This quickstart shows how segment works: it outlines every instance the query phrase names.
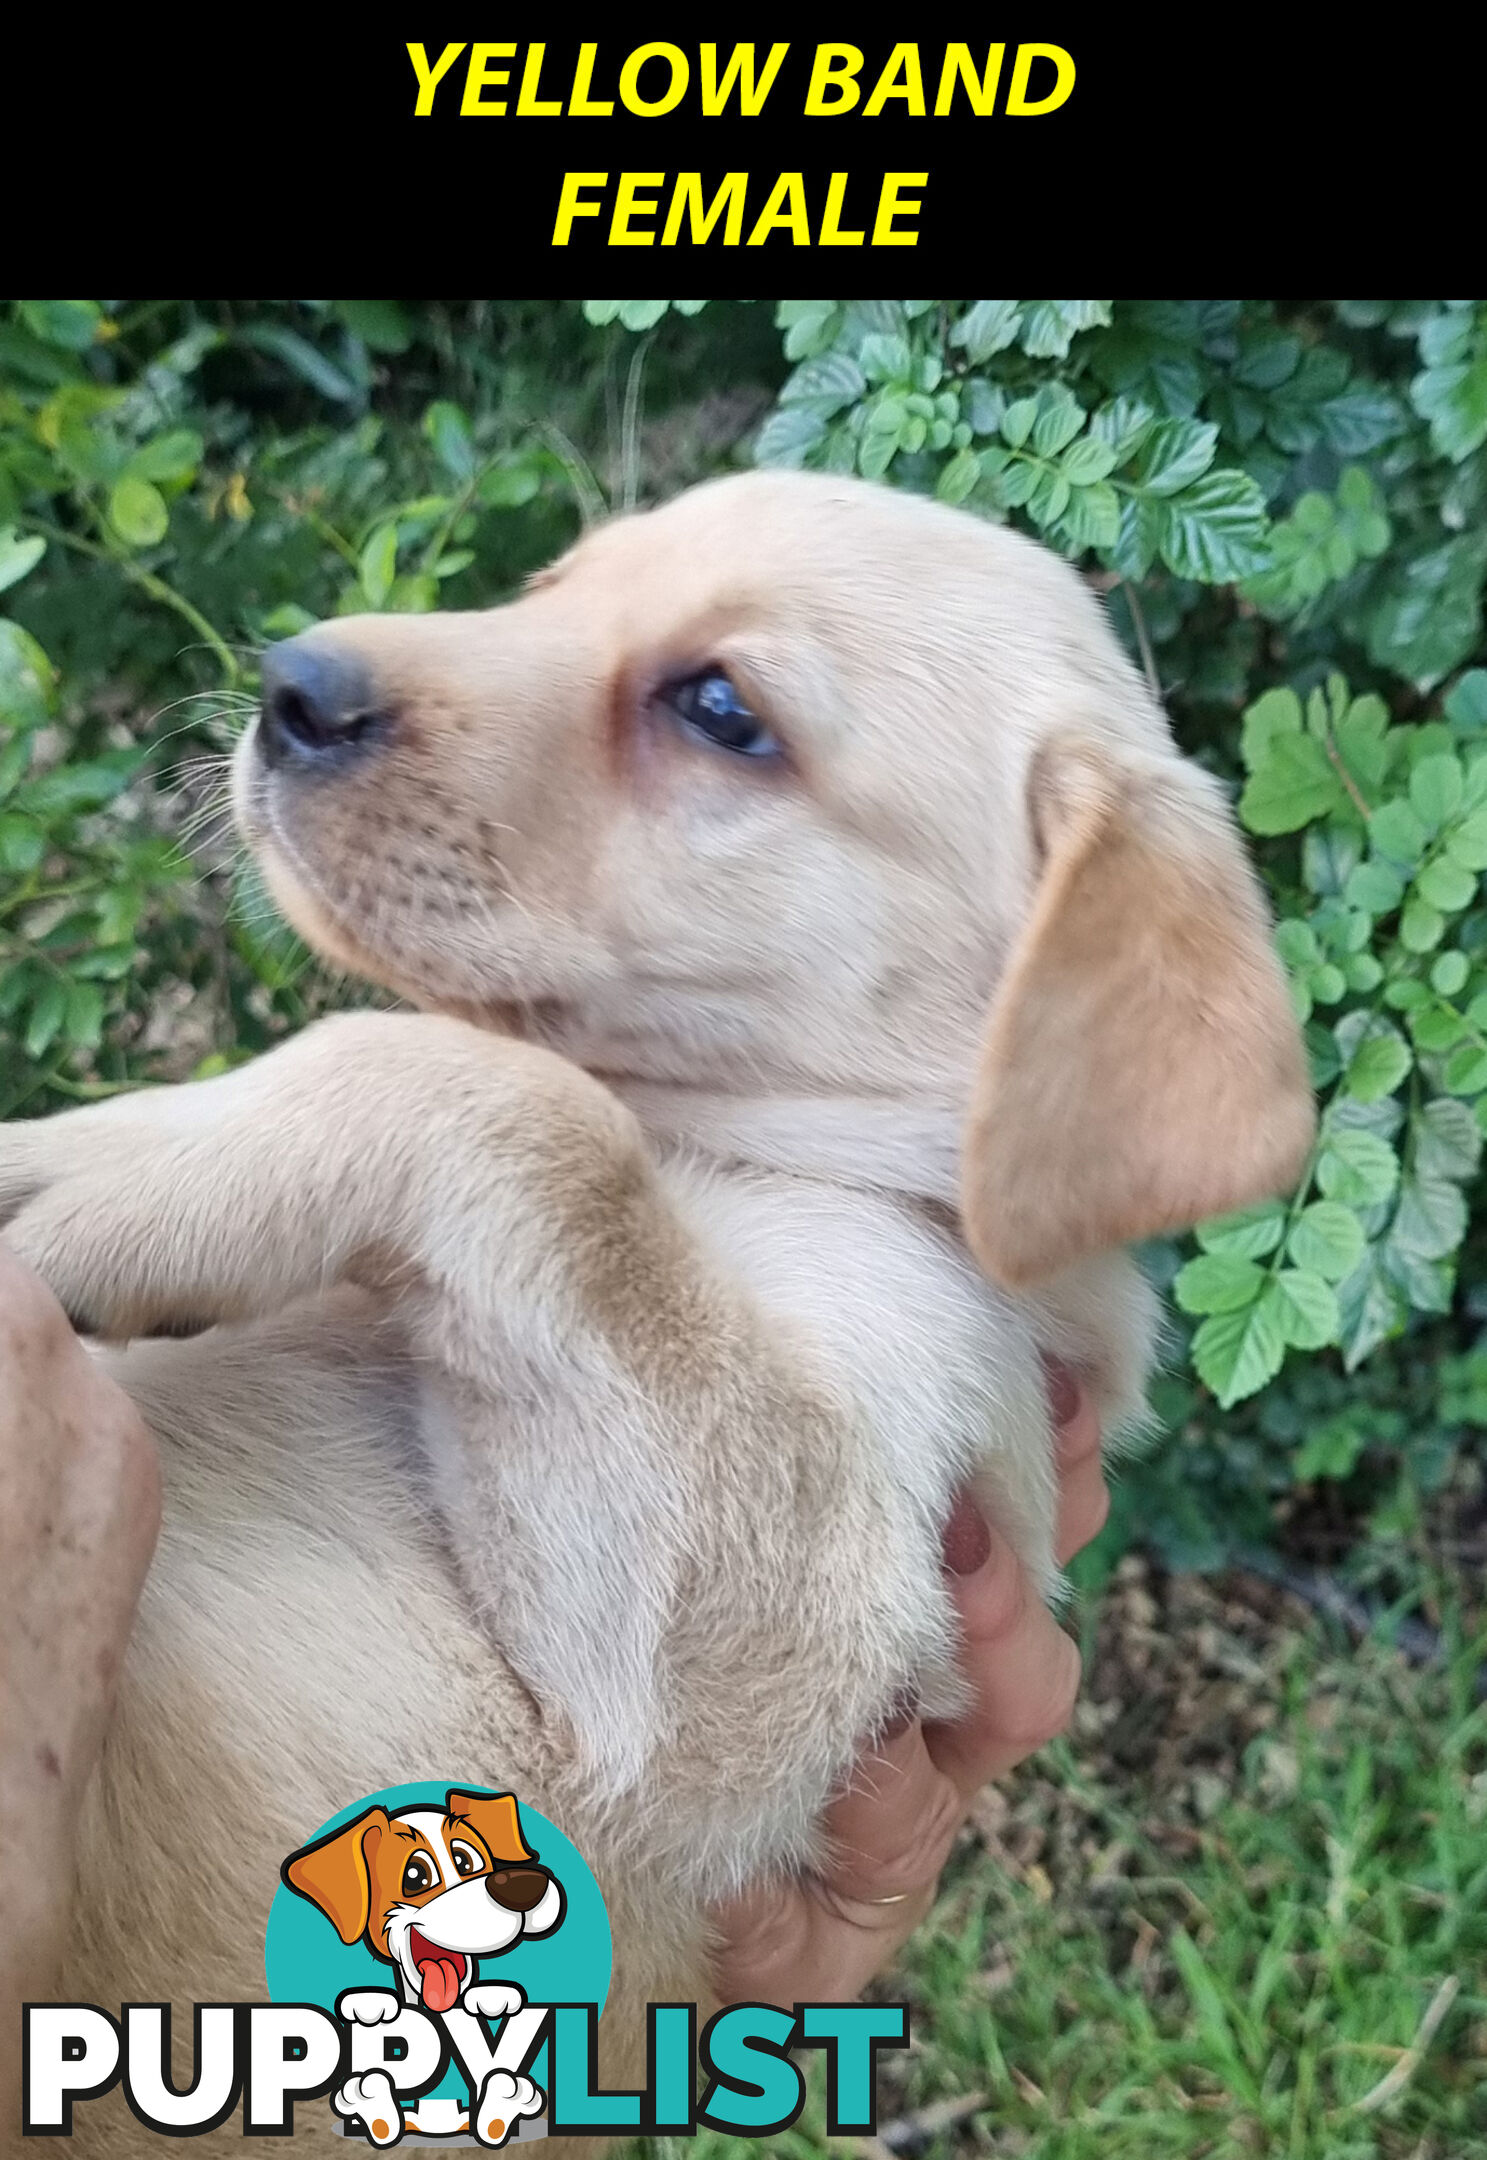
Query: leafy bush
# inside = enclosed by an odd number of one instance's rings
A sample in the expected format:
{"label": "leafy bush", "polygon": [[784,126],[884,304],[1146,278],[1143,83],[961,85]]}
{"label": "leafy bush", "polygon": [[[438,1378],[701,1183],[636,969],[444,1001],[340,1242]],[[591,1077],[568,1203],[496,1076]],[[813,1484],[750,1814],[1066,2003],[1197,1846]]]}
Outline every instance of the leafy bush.
{"label": "leafy bush", "polygon": [[480,604],[500,596],[604,503],[664,490],[735,458],[857,472],[1018,523],[1081,564],[1169,709],[1183,746],[1232,782],[1270,888],[1324,1108],[1318,1145],[1298,1192],[1149,1255],[1194,1327],[1161,1391],[1170,1439],[1125,1489],[1124,1520],[1190,1560],[1263,1539],[1281,1495],[1332,1485],[1396,1530],[1425,1491],[1479,1475],[1462,1444],[1487,1417],[1487,1374],[1474,1349],[1475,1184],[1487,1114],[1487,687],[1481,610],[1487,547],[1487,305],[1471,302],[820,301],[749,303],[12,303],[0,333],[0,705],[0,1111],[34,1108],[252,1053],[332,993],[292,950],[209,847],[204,885],[164,779],[207,798],[262,641],[339,610]]}

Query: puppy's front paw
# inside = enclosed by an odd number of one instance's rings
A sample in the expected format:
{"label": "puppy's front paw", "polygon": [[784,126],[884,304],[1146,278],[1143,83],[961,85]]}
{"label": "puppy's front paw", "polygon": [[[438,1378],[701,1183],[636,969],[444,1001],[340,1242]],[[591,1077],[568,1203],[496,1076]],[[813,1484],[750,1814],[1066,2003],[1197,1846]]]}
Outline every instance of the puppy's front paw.
{"label": "puppy's front paw", "polygon": [[526,2076],[495,2068],[484,2081],[471,2125],[478,2142],[491,2147],[501,2147],[512,2137],[523,2118],[540,2115],[546,2105],[543,2090]]}
{"label": "puppy's front paw", "polygon": [[395,1990],[373,1989],[347,1990],[337,2001],[338,2014],[353,2022],[368,2026],[395,2021],[403,2007]]}
{"label": "puppy's front paw", "polygon": [[265,1141],[257,1126],[264,1060],[209,1080],[130,1093],[49,1118],[0,1126],[0,1228],[11,1247],[48,1282],[80,1332],[121,1339],[134,1335],[197,1333],[223,1319],[249,1317],[275,1303],[256,1294],[267,1265],[261,1225],[235,1229],[261,1178]]}
{"label": "puppy's front paw", "polygon": [[374,2146],[381,2148],[393,2146],[402,2138],[404,2124],[403,2115],[390,2078],[385,2071],[373,2070],[345,2080],[332,2097],[333,2109],[344,2118],[360,2118]]}
{"label": "puppy's front paw", "polygon": [[463,2007],[479,2016],[493,2020],[503,2019],[525,2007],[526,1998],[522,1989],[515,1985],[497,1982],[480,1982],[469,1988],[463,1999]]}
{"label": "puppy's front paw", "polygon": [[219,1316],[182,1303],[178,1260],[170,1254],[173,1228],[191,1203],[172,1159],[180,1139],[200,1118],[199,1099],[219,1084],[210,1081],[193,1086],[141,1090],[58,1115],[0,1125],[0,1230],[11,1247],[46,1280],[80,1332],[113,1335],[196,1332]]}
{"label": "puppy's front paw", "polygon": [[225,1316],[214,1299],[190,1279],[188,1257],[178,1239],[178,1216],[171,1204],[168,1173],[161,1164],[141,1170],[113,1168],[89,1174],[70,1174],[44,1185],[13,1214],[3,1233],[13,1251],[45,1280],[80,1333],[118,1339],[139,1335],[197,1333]]}

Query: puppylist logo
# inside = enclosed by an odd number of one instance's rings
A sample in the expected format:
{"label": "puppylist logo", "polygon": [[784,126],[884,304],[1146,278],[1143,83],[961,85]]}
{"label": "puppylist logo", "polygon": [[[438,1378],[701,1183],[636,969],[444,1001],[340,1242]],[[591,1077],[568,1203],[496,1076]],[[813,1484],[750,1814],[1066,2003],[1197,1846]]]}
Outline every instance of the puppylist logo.
{"label": "puppylist logo", "polygon": [[603,1898],[581,1854],[554,1824],[509,1793],[424,1782],[380,1792],[341,1812],[284,1859],[265,1934],[268,2002],[195,2005],[189,2084],[173,2082],[170,2005],[29,2004],[23,2013],[23,2134],[70,2137],[77,2105],[94,2104],[117,2085],[136,2119],[161,2135],[181,2139],[219,2128],[239,2108],[243,2136],[290,2136],[297,2106],[328,2104],[340,2134],[381,2151],[395,2146],[493,2149],[546,2136],[693,2136],[700,2127],[749,2138],[777,2135],[801,2113],[806,2085],[790,2051],[820,2046],[827,2056],[828,2131],[835,2137],[874,2134],[876,2050],[909,2044],[905,2005],[733,2005],[700,2026],[695,2003],[647,2005],[647,2083],[639,2090],[603,2090],[597,2079],[597,2026],[610,1987],[611,1939]]}

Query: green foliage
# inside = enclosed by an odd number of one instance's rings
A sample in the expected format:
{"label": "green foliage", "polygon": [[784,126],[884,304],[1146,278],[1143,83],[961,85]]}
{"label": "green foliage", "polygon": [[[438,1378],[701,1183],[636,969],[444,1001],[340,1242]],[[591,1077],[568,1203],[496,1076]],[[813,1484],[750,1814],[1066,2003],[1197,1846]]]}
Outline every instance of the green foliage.
{"label": "green foliage", "polygon": [[[210,795],[266,640],[338,611],[479,605],[502,596],[596,512],[744,458],[868,475],[1024,527],[1081,565],[1169,708],[1183,746],[1231,782],[1266,879],[1323,1106],[1320,1140],[1297,1193],[1152,1254],[1190,1328],[1165,1388],[1169,1438],[1127,1488],[1145,1531],[1190,1558],[1261,1540],[1276,1497],[1328,1482],[1380,1521],[1466,1459],[1484,1422],[1475,1384],[1434,1382],[1474,1359],[1478,1176],[1487,1109],[1487,672],[1481,605],[1487,566],[1487,306],[1480,302],[893,301],[437,303],[380,300],[306,303],[16,302],[0,320],[0,1110],[35,1107],[253,1052],[328,996],[220,854],[190,857],[176,784]],[[703,416],[732,399],[732,426]]]}
{"label": "green foliage", "polygon": [[1248,776],[1238,807],[1251,832],[1268,836],[1303,833],[1296,884],[1282,884],[1279,940],[1323,1103],[1318,1147],[1291,1202],[1199,1229],[1203,1254],[1179,1272],[1173,1290],[1184,1311],[1205,1316],[1191,1344],[1194,1367],[1224,1407],[1257,1390],[1278,1373],[1288,1351],[1339,1348],[1350,1371],[1417,1313],[1450,1313],[1487,1117],[1487,912],[1480,900],[1480,872],[1487,867],[1487,740],[1476,732],[1487,673],[1476,669],[1460,677],[1433,720],[1394,723],[1381,696],[1354,696],[1338,674],[1302,699],[1288,687],[1265,692],[1245,713],[1240,751]]}
{"label": "green foliage", "polygon": [[[531,568],[573,529],[567,453],[543,432],[542,338],[531,339],[525,377],[476,310],[469,320],[389,302],[324,303],[241,322],[232,307],[16,302],[0,322],[0,595],[0,821],[0,1115],[245,1055],[304,1018],[324,994],[248,882],[204,895],[161,778],[208,774],[207,817],[224,795],[225,750],[252,698],[254,654],[263,641],[335,612],[473,603]],[[406,366],[410,397],[373,410],[389,353]]]}

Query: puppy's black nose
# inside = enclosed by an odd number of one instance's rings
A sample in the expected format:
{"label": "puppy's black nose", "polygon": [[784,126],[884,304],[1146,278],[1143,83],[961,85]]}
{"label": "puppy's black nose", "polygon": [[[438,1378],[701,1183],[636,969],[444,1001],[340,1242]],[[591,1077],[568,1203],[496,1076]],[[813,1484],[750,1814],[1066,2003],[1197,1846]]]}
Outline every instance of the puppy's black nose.
{"label": "puppy's black nose", "polygon": [[495,1870],[487,1879],[487,1891],[492,1900],[504,1908],[518,1912],[527,1912],[539,1903],[547,1888],[549,1877],[545,1869],[530,1867],[512,1867]]}
{"label": "puppy's black nose", "polygon": [[262,664],[262,703],[258,739],[262,757],[270,766],[335,767],[375,746],[388,732],[387,716],[378,708],[370,673],[356,657],[305,638],[293,638],[268,649]]}

